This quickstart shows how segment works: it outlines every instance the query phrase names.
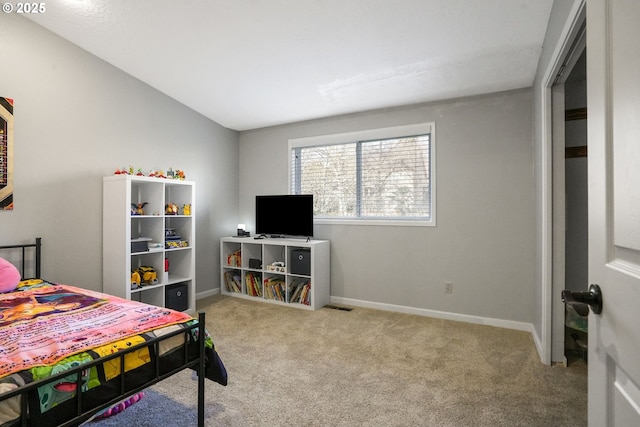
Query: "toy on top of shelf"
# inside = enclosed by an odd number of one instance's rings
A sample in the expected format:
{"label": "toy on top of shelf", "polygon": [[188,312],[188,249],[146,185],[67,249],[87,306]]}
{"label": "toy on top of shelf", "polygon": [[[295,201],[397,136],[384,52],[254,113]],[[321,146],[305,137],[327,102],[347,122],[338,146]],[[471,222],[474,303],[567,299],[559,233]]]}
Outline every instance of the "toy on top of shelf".
{"label": "toy on top of shelf", "polygon": [[143,168],[138,167],[136,173],[133,166],[128,167],[118,168],[114,171],[114,175],[122,175],[145,176],[159,178],[164,178],[180,180],[185,180],[186,176],[184,170],[174,170],[171,168],[168,169],[166,175],[163,170],[158,170],[150,169],[147,173],[143,172]]}
{"label": "toy on top of shelf", "polygon": [[172,249],[189,247],[189,245],[187,241],[179,239],[171,240],[172,239],[167,239],[165,243],[165,248],[168,249]]}
{"label": "toy on top of shelf", "polygon": [[131,274],[131,289],[134,290],[140,288],[141,280],[140,273],[136,270],[134,270]]}
{"label": "toy on top of shelf", "polygon": [[149,285],[154,285],[158,284],[157,274],[155,269],[150,266],[141,266],[136,269],[136,271],[139,275],[140,281],[140,286]]}
{"label": "toy on top of shelf", "polygon": [[191,204],[184,204],[183,207],[183,215],[187,216],[191,215]]}
{"label": "toy on top of shelf", "polygon": [[168,215],[177,215],[178,213],[178,206],[174,203],[167,203],[165,207],[165,214]]}
{"label": "toy on top of shelf", "polygon": [[174,171],[171,167],[168,169],[166,177],[169,179],[175,179],[184,180],[185,178],[185,174],[183,170],[179,170],[179,169]]}
{"label": "toy on top of shelf", "polygon": [[136,203],[138,204],[132,203],[131,202],[132,210],[132,215],[143,215],[145,214],[143,208],[149,203],[147,202],[144,202],[140,203]]}
{"label": "toy on top of shelf", "polygon": [[[114,174],[117,175],[122,175],[120,174],[127,175],[134,175],[134,169],[133,166],[129,166],[129,168],[119,168],[115,170]],[[143,173],[141,168],[137,168],[139,169],[135,175],[140,176],[144,176],[144,173]]]}

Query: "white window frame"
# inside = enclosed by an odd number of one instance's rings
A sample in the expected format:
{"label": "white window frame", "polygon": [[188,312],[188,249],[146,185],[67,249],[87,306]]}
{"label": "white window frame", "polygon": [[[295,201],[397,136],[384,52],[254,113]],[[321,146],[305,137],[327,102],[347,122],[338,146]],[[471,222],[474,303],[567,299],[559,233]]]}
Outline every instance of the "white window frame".
{"label": "white window frame", "polygon": [[335,225],[339,224],[352,225],[405,226],[436,226],[436,148],[435,123],[431,122],[415,124],[335,134],[293,139],[288,140],[288,180],[289,192],[291,192],[291,183],[293,176],[291,156],[292,150],[296,148],[349,143],[360,141],[397,138],[409,135],[415,135],[430,134],[429,166],[430,178],[430,219],[377,219],[355,218],[315,218],[313,223]]}

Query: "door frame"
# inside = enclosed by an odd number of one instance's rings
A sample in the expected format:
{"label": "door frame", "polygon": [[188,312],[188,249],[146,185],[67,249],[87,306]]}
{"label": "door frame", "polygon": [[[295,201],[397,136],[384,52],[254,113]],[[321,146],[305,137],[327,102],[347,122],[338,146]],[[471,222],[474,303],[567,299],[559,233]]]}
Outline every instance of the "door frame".
{"label": "door frame", "polygon": [[[564,27],[561,33],[548,66],[541,81],[542,90],[541,115],[542,124],[541,165],[542,192],[541,197],[541,273],[541,322],[540,355],[542,362],[548,365],[552,363],[552,341],[554,337],[554,308],[560,302],[555,300],[553,270],[554,272],[554,225],[553,214],[554,206],[553,202],[554,194],[553,176],[554,170],[553,154],[554,150],[552,89],[567,57],[571,51],[575,40],[578,35],[583,24],[586,20],[586,0],[575,0]],[[563,257],[562,263],[564,266],[564,253],[556,255]]]}
{"label": "door frame", "polygon": [[551,264],[552,268],[551,299],[551,363],[562,363],[565,367],[567,363],[564,353],[564,304],[561,300],[561,291],[565,288],[566,266],[566,198],[565,160],[564,151],[566,145],[565,130],[565,90],[564,81],[568,72],[564,71],[561,81],[556,81],[551,88],[552,98],[552,222],[552,257]]}

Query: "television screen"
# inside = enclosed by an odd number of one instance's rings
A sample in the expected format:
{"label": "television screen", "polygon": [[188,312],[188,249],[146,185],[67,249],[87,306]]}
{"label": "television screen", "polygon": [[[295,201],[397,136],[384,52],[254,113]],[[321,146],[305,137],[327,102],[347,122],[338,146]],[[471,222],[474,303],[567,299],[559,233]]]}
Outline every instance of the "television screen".
{"label": "television screen", "polygon": [[313,237],[313,195],[260,195],[256,197],[256,234],[260,235],[277,236],[298,236]]}

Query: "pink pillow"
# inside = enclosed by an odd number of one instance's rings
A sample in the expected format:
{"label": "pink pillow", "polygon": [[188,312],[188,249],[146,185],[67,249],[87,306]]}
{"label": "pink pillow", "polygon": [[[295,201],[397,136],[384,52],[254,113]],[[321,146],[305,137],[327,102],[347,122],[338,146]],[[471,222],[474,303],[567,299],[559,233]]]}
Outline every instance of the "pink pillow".
{"label": "pink pillow", "polygon": [[18,284],[20,280],[20,274],[16,267],[8,261],[4,259],[0,258],[0,293],[10,292],[16,289]]}

